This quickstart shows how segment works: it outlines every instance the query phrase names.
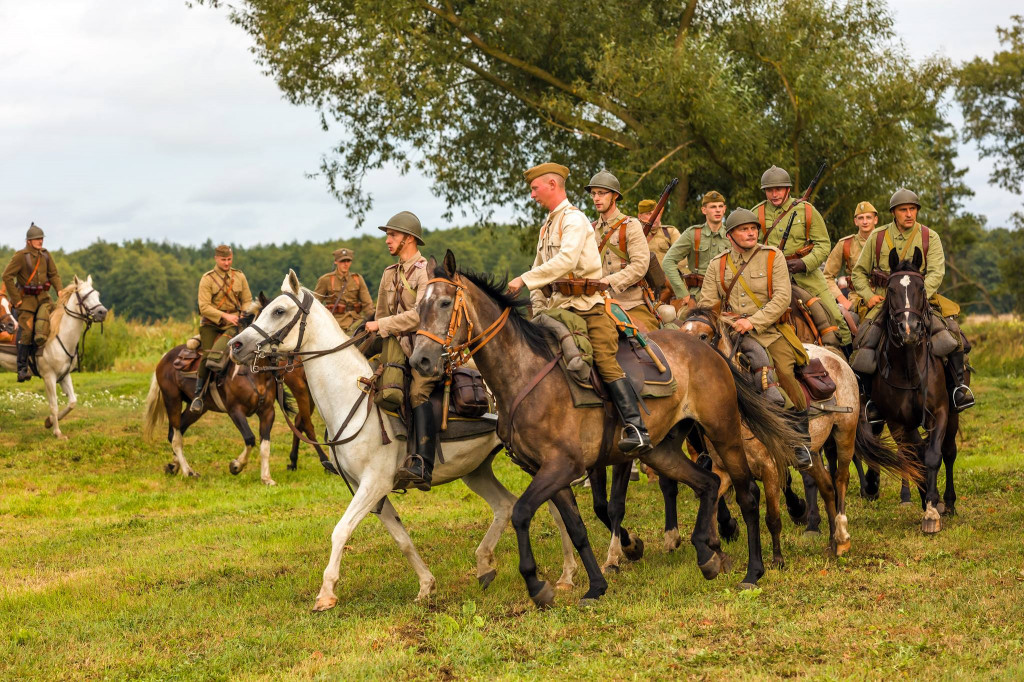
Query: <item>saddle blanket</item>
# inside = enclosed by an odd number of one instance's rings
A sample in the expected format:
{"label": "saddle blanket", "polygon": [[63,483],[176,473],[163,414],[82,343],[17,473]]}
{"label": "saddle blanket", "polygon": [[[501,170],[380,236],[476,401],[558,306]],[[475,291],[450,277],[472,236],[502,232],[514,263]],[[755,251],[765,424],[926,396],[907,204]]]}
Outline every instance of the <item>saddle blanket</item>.
{"label": "saddle blanket", "polygon": [[[653,340],[648,340],[648,345],[666,368],[666,372],[660,372],[645,350],[635,340],[620,338],[616,358],[637,394],[645,398],[659,398],[671,396],[675,393],[677,385],[663,352]],[[567,380],[575,407],[585,407],[602,406],[607,399],[603,384],[596,370],[592,370],[588,383],[578,382],[567,369],[564,356],[559,364]],[[552,352],[557,353],[559,349],[552,346]]]}

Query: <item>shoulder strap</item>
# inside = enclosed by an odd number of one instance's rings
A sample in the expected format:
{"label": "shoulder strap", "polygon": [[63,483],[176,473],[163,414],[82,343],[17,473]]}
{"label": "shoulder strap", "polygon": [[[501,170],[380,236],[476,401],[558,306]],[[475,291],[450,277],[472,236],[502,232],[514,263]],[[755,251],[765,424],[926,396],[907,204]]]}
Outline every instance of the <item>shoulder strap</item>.
{"label": "shoulder strap", "polygon": [[842,252],[843,256],[843,262],[847,272],[851,272],[852,268],[850,264],[853,237],[849,237],[843,240],[843,248]]}
{"label": "shoulder strap", "polygon": [[[31,273],[26,281],[26,284],[30,284],[35,276],[43,259],[41,254],[36,259],[35,265]],[[26,252],[25,256],[27,265],[31,263],[30,254]]]}
{"label": "shoulder strap", "polygon": [[881,258],[880,256],[883,243],[885,236],[886,230],[884,229],[876,233],[875,256],[875,266],[879,267],[881,262]]}
{"label": "shoulder strap", "polygon": [[810,242],[810,229],[813,216],[813,207],[808,203],[804,201],[805,227],[805,242]]}
{"label": "shoulder strap", "polygon": [[669,239],[670,237],[667,227],[663,226],[662,224],[661,229],[666,239]]}
{"label": "shoulder strap", "polygon": [[701,274],[699,268],[699,252],[702,233],[702,228],[697,228],[695,232],[694,241],[694,250],[695,256],[692,271],[697,274]]}
{"label": "shoulder strap", "polygon": [[767,290],[769,301],[773,298],[773,268],[776,252],[774,249],[768,252],[767,261]]}
{"label": "shoulder strap", "polygon": [[[741,281],[742,273],[753,260],[753,253],[750,258],[737,269],[733,265],[734,271],[734,277],[725,291],[724,298],[723,308],[728,307],[728,302],[732,291],[736,284]],[[726,262],[731,259],[731,254],[728,254],[722,258],[723,263],[722,267],[723,277],[724,278],[724,270]],[[724,286],[724,279],[722,281]]]}
{"label": "shoulder strap", "polygon": [[923,225],[921,226],[922,232],[922,236],[923,258],[926,263],[928,250],[930,229]]}
{"label": "shoulder strap", "polygon": [[619,237],[618,242],[620,251],[624,254],[628,253],[627,252],[626,235],[626,222],[625,220],[619,224]]}

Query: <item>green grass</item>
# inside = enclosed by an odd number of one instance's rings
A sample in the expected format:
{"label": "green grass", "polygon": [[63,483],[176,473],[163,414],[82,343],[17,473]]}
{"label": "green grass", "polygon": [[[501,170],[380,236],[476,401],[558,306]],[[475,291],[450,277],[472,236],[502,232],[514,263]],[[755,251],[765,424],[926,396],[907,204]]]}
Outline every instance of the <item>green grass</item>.
{"label": "green grass", "polygon": [[[235,478],[226,469],[242,442],[224,415],[205,416],[186,437],[186,453],[202,479],[187,481],[161,473],[170,455],[166,442],[143,443],[139,418],[150,375],[142,371],[76,375],[81,405],[62,425],[70,440],[57,443],[41,426],[45,411],[40,381],[18,385],[11,374],[0,375],[0,677],[8,679],[131,678],[189,679],[372,678],[755,678],[802,676],[833,678],[1019,678],[1024,674],[1021,609],[1024,599],[1024,554],[1020,541],[1024,512],[1024,378],[982,378],[976,382],[979,407],[967,413],[958,471],[959,513],[933,538],[920,534],[920,510],[897,507],[897,483],[885,479],[881,501],[864,503],[854,483],[849,506],[853,551],[838,561],[825,558],[825,538],[806,540],[787,518],[784,527],[785,570],[768,572],[757,592],[738,592],[746,544],[728,546],[738,568],[710,583],[700,578],[690,546],[669,554],[661,549],[661,503],[657,488],[644,482],[631,487],[627,523],[647,541],[647,556],[611,578],[609,593],[595,608],[576,607],[584,587],[557,595],[557,608],[543,613],[533,609],[517,571],[513,534],[507,531],[498,548],[499,575],[486,593],[475,584],[473,551],[490,519],[484,504],[461,483],[396,499],[398,510],[439,583],[433,603],[415,605],[416,578],[379,522],[371,517],[357,530],[342,561],[338,608],[323,614],[310,613],[329,551],[329,535],[350,497],[341,480],[323,474],[310,448],[303,448],[298,472],[284,471],[288,440],[278,419],[272,456],[276,489],[261,486],[255,465]],[[560,571],[559,545],[551,521],[542,510],[532,532],[544,575],[553,580]],[[602,560],[608,538],[580,494],[592,540]],[[502,456],[497,473],[516,492],[528,479]],[[685,491],[680,497],[681,525],[691,528],[696,505]]]}

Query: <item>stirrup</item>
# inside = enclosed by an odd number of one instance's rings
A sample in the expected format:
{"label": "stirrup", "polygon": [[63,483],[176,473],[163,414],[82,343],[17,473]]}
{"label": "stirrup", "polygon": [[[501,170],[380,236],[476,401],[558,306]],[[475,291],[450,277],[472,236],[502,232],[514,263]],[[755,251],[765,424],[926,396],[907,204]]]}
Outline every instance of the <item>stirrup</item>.
{"label": "stirrup", "polygon": [[[975,405],[975,399],[970,387],[965,384],[961,384],[953,389],[952,400],[953,406],[957,413],[961,412]],[[962,395],[962,399],[958,402],[957,398],[958,394]],[[964,391],[967,395],[963,395]]]}
{"label": "stirrup", "polygon": [[197,395],[192,401],[189,408],[189,412],[200,413],[204,410],[204,402],[201,396]]}
{"label": "stirrup", "polygon": [[796,464],[797,471],[807,471],[813,468],[813,456],[806,444],[801,444],[795,448]]}
{"label": "stirrup", "polygon": [[[426,467],[422,456],[418,454],[411,454],[403,465],[396,473],[395,488],[402,488],[412,487],[426,492],[431,489],[431,481],[426,479],[421,472],[425,471]],[[417,460],[420,464],[420,471],[416,472],[412,468]]]}
{"label": "stirrup", "polygon": [[884,423],[884,418],[872,400],[868,400],[865,405],[864,410],[864,419],[870,424],[875,425]]}
{"label": "stirrup", "polygon": [[[625,453],[633,453],[641,451],[644,452],[651,449],[651,443],[649,435],[642,431],[635,425],[626,423],[623,427],[623,433],[618,445],[620,449]],[[622,444],[630,442],[636,442],[636,445],[627,450]],[[636,438],[631,438],[626,434],[631,428]]]}

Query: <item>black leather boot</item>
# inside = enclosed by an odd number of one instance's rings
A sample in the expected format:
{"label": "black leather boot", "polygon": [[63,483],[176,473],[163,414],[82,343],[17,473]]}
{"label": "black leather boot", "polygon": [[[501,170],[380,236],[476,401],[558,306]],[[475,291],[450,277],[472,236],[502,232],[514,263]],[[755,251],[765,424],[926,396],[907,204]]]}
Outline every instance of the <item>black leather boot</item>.
{"label": "black leather boot", "polygon": [[203,358],[199,369],[197,373],[197,391],[189,407],[189,411],[198,414],[202,412],[204,408],[204,404],[203,397],[208,387],[210,371],[205,365],[205,358]]}
{"label": "black leather boot", "polygon": [[871,387],[873,380],[873,375],[863,375],[855,373],[857,378],[861,394],[865,397],[864,417],[869,424],[881,424],[884,420],[880,412],[871,399]]}
{"label": "black leather boot", "polygon": [[428,402],[413,408],[413,429],[415,436],[415,447],[414,454],[409,457],[398,473],[398,481],[402,483],[402,487],[409,486],[425,491],[429,491],[431,487],[432,472],[435,456],[435,439],[437,430],[432,403]]}
{"label": "black leather boot", "polygon": [[806,409],[802,411],[794,411],[793,415],[795,424],[797,428],[804,436],[804,441],[797,445],[794,450],[796,457],[797,469],[803,471],[811,469],[812,465],[812,455],[809,449],[810,442],[808,413]]}
{"label": "black leather boot", "polygon": [[965,382],[965,354],[961,351],[957,351],[947,356],[948,364],[953,380],[952,402],[954,408],[957,412],[961,412],[975,405],[975,399],[970,388]]}
{"label": "black leather boot", "polygon": [[627,378],[622,378],[606,384],[606,387],[623,423],[623,436],[617,445],[623,453],[632,453],[649,450],[652,446],[649,435],[639,410],[635,393]]}
{"label": "black leather boot", "polygon": [[17,346],[17,382],[29,381],[32,377],[32,372],[29,363],[29,359],[34,349],[34,346],[19,343]]}

